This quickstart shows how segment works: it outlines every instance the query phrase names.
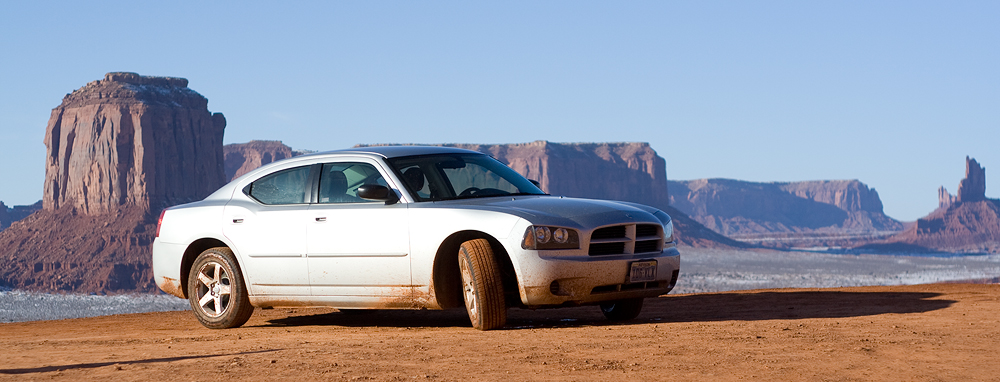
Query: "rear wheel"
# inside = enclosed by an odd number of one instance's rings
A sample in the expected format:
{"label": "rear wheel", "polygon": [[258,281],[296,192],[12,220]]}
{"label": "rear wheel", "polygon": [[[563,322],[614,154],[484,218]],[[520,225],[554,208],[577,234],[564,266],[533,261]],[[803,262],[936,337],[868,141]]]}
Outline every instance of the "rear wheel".
{"label": "rear wheel", "polygon": [[464,301],[473,327],[480,330],[489,330],[503,327],[506,321],[506,307],[500,269],[488,241],[484,239],[476,239],[462,243],[458,255],[458,260],[462,281]]}
{"label": "rear wheel", "polygon": [[233,253],[228,247],[215,247],[202,252],[196,259],[191,268],[187,282],[187,293],[191,307],[199,321],[206,327],[214,329],[234,328],[243,325],[252,315],[254,308],[249,302],[248,293],[237,262]]}
{"label": "rear wheel", "polygon": [[640,314],[643,304],[643,298],[633,299],[619,300],[602,303],[600,305],[601,311],[609,321],[624,321],[634,319]]}

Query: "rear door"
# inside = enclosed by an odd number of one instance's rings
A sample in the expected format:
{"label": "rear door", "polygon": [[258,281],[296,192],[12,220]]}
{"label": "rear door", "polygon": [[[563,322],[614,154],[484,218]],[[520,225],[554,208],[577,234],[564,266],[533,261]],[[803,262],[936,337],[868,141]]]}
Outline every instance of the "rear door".
{"label": "rear door", "polygon": [[234,243],[235,249],[244,260],[242,265],[252,294],[259,295],[309,296],[309,289],[306,234],[309,217],[309,201],[311,201],[313,176],[319,166],[305,165],[275,172],[258,179],[238,193],[225,208],[223,233]]}

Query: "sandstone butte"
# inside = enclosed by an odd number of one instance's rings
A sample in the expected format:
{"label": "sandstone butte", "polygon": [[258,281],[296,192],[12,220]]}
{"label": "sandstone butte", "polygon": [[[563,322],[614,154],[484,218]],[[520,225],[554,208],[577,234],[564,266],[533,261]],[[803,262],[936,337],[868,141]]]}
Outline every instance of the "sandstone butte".
{"label": "sandstone butte", "polygon": [[768,246],[825,245],[844,244],[868,237],[886,236],[903,230],[904,224],[884,215],[882,203],[877,192],[858,180],[837,180],[764,183],[725,179],[700,179],[698,180],[669,182],[671,204],[707,227],[723,235]]}
{"label": "sandstone butte", "polygon": [[906,251],[925,252],[934,251],[964,253],[1000,253],[1000,200],[985,198],[985,169],[974,159],[966,157],[966,177],[960,182],[957,195],[952,196],[942,187],[939,192],[940,207],[926,216],[917,220],[916,224],[884,241],[862,247],[890,251]]}
{"label": "sandstone butte", "polygon": [[14,223],[0,234],[0,285],[22,289],[85,292],[155,292],[150,267],[150,246],[155,234],[156,219],[161,208],[201,199],[225,183],[222,142],[226,121],[222,114],[208,112],[206,98],[187,87],[188,81],[182,78],[141,76],[137,74],[116,72],[105,75],[104,79],[91,82],[65,96],[61,104],[53,110],[47,126],[44,142],[47,149],[42,210]]}

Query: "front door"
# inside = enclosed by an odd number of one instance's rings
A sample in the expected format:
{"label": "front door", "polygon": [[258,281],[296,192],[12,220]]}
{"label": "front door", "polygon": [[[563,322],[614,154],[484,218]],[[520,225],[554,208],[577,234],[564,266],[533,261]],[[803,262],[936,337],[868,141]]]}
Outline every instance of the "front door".
{"label": "front door", "polygon": [[356,194],[357,188],[365,184],[376,184],[388,186],[376,163],[362,161],[325,163],[321,170],[317,203],[310,207],[310,218],[307,229],[309,280],[313,296],[328,296],[335,300],[346,301],[348,306],[353,302],[363,305],[375,303],[388,307],[403,307],[412,304],[413,289],[410,274],[410,265],[407,208],[405,203],[387,205],[383,202],[369,201],[358,198]]}

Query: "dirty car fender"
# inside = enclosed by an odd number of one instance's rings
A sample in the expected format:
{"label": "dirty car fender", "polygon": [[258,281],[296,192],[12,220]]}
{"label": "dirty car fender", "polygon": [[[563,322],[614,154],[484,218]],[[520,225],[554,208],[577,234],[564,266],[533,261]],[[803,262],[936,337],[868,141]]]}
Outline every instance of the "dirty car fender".
{"label": "dirty car fender", "polygon": [[412,206],[409,211],[410,223],[410,235],[412,280],[418,288],[429,288],[432,282],[434,260],[439,248],[447,238],[456,233],[472,231],[486,234],[496,239],[506,247],[509,242],[508,238],[522,219],[516,216],[501,212],[470,209],[459,209]]}
{"label": "dirty car fender", "polygon": [[232,244],[221,234],[220,223],[224,202],[207,200],[173,207],[165,210],[159,230],[159,236],[153,241],[152,256],[152,264],[154,280],[160,289],[169,294],[179,297],[184,298],[181,270],[184,253],[191,244],[200,239],[212,239],[217,240],[232,248]]}

